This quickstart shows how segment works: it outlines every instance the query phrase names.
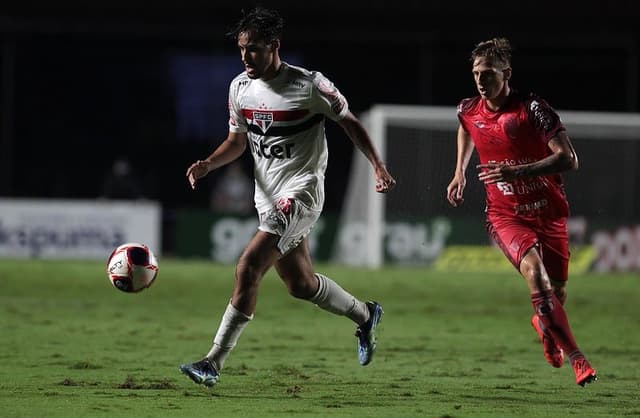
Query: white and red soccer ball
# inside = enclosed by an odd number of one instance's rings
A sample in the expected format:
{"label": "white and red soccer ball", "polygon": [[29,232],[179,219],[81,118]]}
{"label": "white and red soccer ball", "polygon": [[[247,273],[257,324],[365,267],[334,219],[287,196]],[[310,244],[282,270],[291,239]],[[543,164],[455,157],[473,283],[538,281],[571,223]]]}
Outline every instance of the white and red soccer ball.
{"label": "white and red soccer ball", "polygon": [[124,292],[131,293],[139,292],[149,287],[154,281],[158,273],[158,263],[156,258],[152,251],[146,245],[139,243],[132,242],[123,244],[117,247],[108,258],[107,267],[107,271],[110,282],[118,289]]}

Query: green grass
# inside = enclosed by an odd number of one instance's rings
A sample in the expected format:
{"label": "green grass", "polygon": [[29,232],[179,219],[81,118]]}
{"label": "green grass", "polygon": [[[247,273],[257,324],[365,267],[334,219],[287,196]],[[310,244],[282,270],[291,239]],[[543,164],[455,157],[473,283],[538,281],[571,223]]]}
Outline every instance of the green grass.
{"label": "green grass", "polygon": [[385,309],[376,357],[369,367],[358,365],[353,325],[349,320],[326,313],[308,303],[289,297],[279,279],[270,271],[262,284],[257,311],[225,367],[220,384],[213,390],[198,386],[179,373],[178,364],[199,359],[208,349],[232,289],[233,267],[162,259],[158,279],[151,288],[139,294],[122,294],[108,283],[103,262],[0,260],[0,414],[4,417],[348,417],[497,417],[640,416],[640,278],[635,275],[591,275],[571,277],[567,308],[577,340],[599,372],[600,380],[584,389],[576,385],[570,365],[555,370],[547,364],[529,320],[532,310],[524,281],[516,275],[444,274],[424,269],[387,269],[373,271],[326,266],[317,267],[362,299],[379,299]]}

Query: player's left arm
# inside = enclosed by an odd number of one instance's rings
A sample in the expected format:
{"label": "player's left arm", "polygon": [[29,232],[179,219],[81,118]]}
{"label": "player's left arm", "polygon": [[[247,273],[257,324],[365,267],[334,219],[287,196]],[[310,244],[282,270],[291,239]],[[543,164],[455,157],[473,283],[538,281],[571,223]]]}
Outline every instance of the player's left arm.
{"label": "player's left arm", "polygon": [[570,139],[565,130],[560,130],[549,140],[547,144],[552,153],[544,159],[528,164],[520,165],[514,167],[514,177],[540,176],[560,173],[566,171],[573,170],[577,170],[579,165],[577,154]]}
{"label": "player's left arm", "polygon": [[373,144],[370,137],[362,124],[357,117],[349,110],[344,117],[336,122],[344,129],[350,139],[366,157],[372,165],[375,173],[376,181],[376,192],[385,193],[394,188],[396,181],[390,174]]}
{"label": "player's left arm", "polygon": [[577,154],[570,139],[565,130],[560,130],[546,143],[552,152],[550,155],[538,161],[527,164],[509,166],[504,164],[480,164],[476,167],[481,171],[478,175],[479,180],[489,184],[504,181],[508,182],[520,177],[541,176],[555,174],[570,170],[577,170],[579,166]]}

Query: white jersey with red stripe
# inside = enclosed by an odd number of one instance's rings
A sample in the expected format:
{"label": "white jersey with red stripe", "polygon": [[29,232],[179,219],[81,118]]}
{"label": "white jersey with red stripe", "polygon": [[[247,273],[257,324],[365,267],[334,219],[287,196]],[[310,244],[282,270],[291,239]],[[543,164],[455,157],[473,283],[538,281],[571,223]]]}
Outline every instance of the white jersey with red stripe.
{"label": "white jersey with red stripe", "polygon": [[230,132],[247,133],[251,152],[254,158],[255,192],[255,204],[259,213],[272,207],[280,198],[294,198],[313,210],[321,210],[324,203],[324,177],[328,155],[324,124],[325,116],[337,122],[348,113],[348,103],[332,82],[319,73],[283,63],[277,77],[270,80],[250,79],[245,72],[239,75],[231,82],[229,94]]}

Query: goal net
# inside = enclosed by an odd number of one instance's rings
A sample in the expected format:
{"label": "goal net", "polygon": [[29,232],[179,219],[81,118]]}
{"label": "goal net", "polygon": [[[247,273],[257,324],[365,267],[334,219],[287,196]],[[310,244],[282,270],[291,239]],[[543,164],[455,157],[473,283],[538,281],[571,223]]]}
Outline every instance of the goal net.
{"label": "goal net", "polygon": [[[484,187],[475,178],[474,167],[478,160],[475,152],[468,169],[464,205],[452,209],[446,200],[446,188],[453,174],[456,157],[456,135],[458,124],[455,107],[391,105],[375,105],[360,117],[398,185],[388,196],[375,193],[373,172],[369,163],[360,153],[354,153],[349,181],[339,223],[339,232],[332,260],[342,264],[376,267],[389,263],[415,264],[422,265],[432,263],[448,245],[489,244],[484,228]],[[632,114],[574,111],[558,111],[579,156],[580,171],[565,174],[564,179],[572,209],[570,228],[572,240],[581,241],[588,239],[587,230],[603,223],[640,223],[640,114]],[[638,268],[640,268],[640,250],[638,250]]]}

